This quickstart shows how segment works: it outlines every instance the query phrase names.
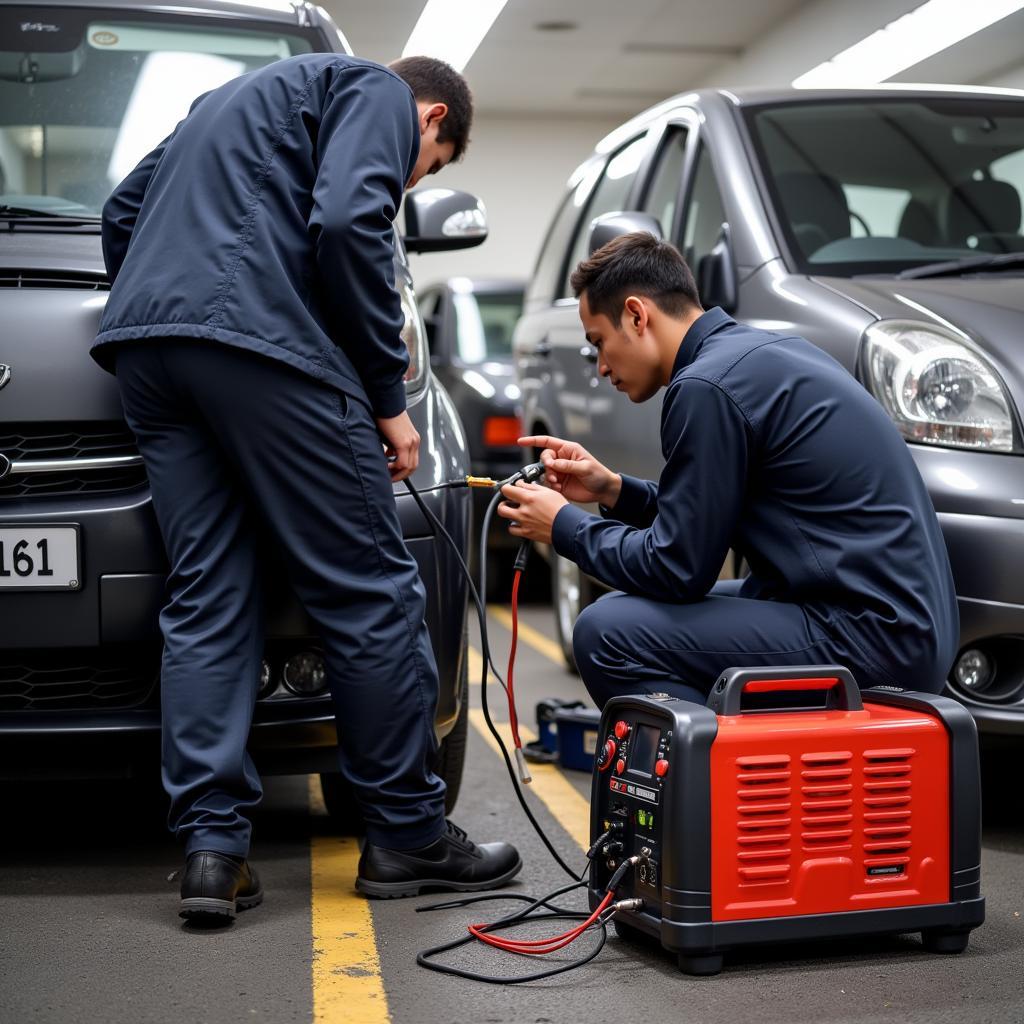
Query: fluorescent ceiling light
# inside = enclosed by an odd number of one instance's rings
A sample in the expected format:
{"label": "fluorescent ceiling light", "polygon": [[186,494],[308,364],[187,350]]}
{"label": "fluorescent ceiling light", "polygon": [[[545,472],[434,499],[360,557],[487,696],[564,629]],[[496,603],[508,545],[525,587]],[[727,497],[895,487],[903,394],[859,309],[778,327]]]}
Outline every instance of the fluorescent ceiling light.
{"label": "fluorescent ceiling light", "polygon": [[877,84],[886,80],[1002,19],[1024,7],[1024,0],[930,0],[922,5],[797,78],[792,83],[795,87],[808,88]]}
{"label": "fluorescent ceiling light", "polygon": [[457,72],[463,70],[504,7],[508,0],[428,0],[403,51],[403,56],[423,55],[446,60]]}

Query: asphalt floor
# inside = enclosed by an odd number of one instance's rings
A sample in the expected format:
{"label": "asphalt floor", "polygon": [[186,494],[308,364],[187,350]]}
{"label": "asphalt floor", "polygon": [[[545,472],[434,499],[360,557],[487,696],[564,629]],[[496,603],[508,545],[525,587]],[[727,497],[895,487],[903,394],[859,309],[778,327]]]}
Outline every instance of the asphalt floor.
{"label": "asphalt floor", "polygon": [[[163,797],[152,785],[116,783],[6,784],[0,791],[0,1024],[43,1022],[126,1024],[253,1021],[436,1024],[683,1022],[785,1024],[896,1022],[1024,1022],[1024,811],[1019,744],[983,749],[984,791],[983,887],[988,916],[963,955],[927,954],[916,935],[754,948],[729,954],[723,974],[705,979],[680,975],[673,958],[659,949],[625,943],[610,929],[606,946],[589,966],[542,982],[500,987],[429,972],[415,964],[417,950],[462,936],[469,922],[493,919],[522,905],[505,900],[474,907],[417,913],[445,897],[366,902],[352,892],[357,842],[335,831],[310,780],[294,777],[266,780],[266,798],[255,819],[252,859],[263,877],[267,900],[224,930],[196,930],[176,916],[178,849],[163,828]],[[527,824],[479,714],[480,686],[474,682],[466,775],[453,819],[479,841],[506,839],[519,845],[525,868],[508,893],[542,895],[567,881]],[[559,664],[550,608],[525,607],[516,676],[521,721],[533,726],[535,703],[545,697],[584,698],[582,684]],[[536,770],[530,805],[564,858],[583,869],[590,775],[546,766]],[[469,946],[442,960],[498,976],[536,968],[499,951]],[[509,639],[507,614],[498,607],[488,615],[498,665],[503,665]],[[594,948],[594,936],[557,955],[563,962]],[[506,719],[501,690],[492,684],[491,705],[497,719]],[[582,910],[583,897],[561,900]]]}

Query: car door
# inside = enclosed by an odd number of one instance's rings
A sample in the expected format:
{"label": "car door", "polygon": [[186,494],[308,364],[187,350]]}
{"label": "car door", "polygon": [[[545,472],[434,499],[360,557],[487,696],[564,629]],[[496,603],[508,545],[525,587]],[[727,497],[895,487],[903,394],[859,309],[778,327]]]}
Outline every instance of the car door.
{"label": "car door", "polygon": [[551,347],[551,361],[561,381],[558,398],[567,435],[589,448],[603,436],[607,424],[603,416],[594,424],[592,405],[597,389],[602,383],[597,373],[596,353],[585,339],[578,311],[578,301],[573,294],[570,282],[571,275],[576,266],[589,255],[590,228],[594,219],[608,213],[635,208],[640,169],[649,150],[649,134],[645,132],[624,143],[603,162],[590,169],[589,174],[596,180],[588,194],[568,244],[554,303],[548,339]]}
{"label": "car door", "polygon": [[[588,409],[590,424],[590,450],[601,461],[619,471],[645,479],[657,480],[663,466],[660,439],[661,396],[641,404],[633,403],[596,374],[596,364],[588,382]],[[664,237],[670,240],[677,238],[680,221],[685,169],[692,156],[691,140],[694,126],[689,115],[684,113],[672,118],[650,133],[653,156],[645,169],[641,186],[636,193],[635,207],[657,218]],[[594,357],[593,347],[584,342],[588,360]]]}

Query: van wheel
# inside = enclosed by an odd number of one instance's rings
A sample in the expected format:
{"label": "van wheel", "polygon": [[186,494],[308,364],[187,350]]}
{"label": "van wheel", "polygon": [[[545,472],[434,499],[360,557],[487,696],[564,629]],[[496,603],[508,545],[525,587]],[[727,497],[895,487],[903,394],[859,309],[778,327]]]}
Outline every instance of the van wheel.
{"label": "van wheel", "polygon": [[553,604],[557,638],[569,671],[579,674],[572,648],[573,629],[580,614],[595,598],[592,584],[575,563],[556,554],[552,551],[551,571]]}
{"label": "van wheel", "polygon": [[[446,816],[452,812],[458,797],[463,775],[468,731],[469,698],[468,685],[468,658],[464,658],[460,678],[461,708],[454,727],[440,744],[433,769],[445,781],[447,788],[445,807]],[[334,829],[340,834],[359,836],[365,834],[365,827],[359,805],[347,780],[338,772],[320,773],[320,782],[323,799]]]}

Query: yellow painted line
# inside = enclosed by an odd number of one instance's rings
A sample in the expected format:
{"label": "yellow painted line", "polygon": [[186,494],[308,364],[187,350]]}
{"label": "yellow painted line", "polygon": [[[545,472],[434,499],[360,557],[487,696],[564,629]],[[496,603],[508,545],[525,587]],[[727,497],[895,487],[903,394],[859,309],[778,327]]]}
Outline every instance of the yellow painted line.
{"label": "yellow painted line", "polygon": [[[590,844],[589,836],[590,804],[565,777],[556,765],[528,763],[533,782],[522,787],[527,794],[531,793],[540,799],[552,815],[585,852]],[[496,741],[488,728],[481,709],[474,708],[469,711],[471,723],[500,759],[500,751]],[[511,731],[506,723],[495,722],[511,754],[512,750]],[[537,736],[520,723],[520,736],[524,743],[534,740]]]}
{"label": "yellow painted line", "polygon": [[[388,1024],[390,1020],[369,901],[354,892],[354,883],[360,851],[356,839],[350,837],[314,836],[311,843],[313,960],[312,964],[313,1024]],[[309,809],[312,816],[326,816],[317,775],[309,778]]]}
{"label": "yellow painted line", "polygon": [[[565,660],[559,644],[545,636],[536,629],[520,621],[518,625],[518,636],[526,643],[535,650],[560,666],[565,667]],[[500,605],[487,605],[487,612],[508,629],[512,629],[512,617],[510,611]]]}

